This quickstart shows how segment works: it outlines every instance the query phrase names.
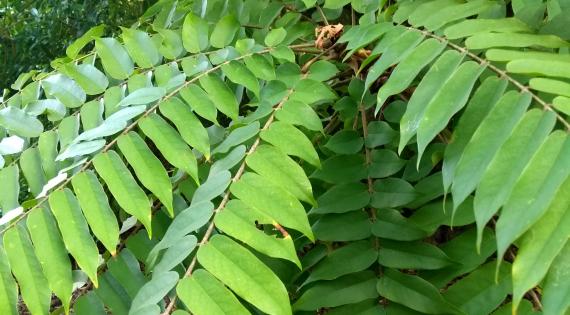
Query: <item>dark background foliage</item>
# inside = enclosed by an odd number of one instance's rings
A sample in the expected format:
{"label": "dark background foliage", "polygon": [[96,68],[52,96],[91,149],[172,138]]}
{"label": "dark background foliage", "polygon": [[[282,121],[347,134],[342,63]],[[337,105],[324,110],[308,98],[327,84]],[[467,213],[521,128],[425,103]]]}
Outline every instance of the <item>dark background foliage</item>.
{"label": "dark background foliage", "polygon": [[133,24],[155,0],[0,0],[0,90],[7,88],[17,78],[18,74],[35,69],[42,70],[48,69],[50,61],[58,57],[64,56],[66,46],[90,28],[99,24],[107,24],[107,31],[111,33],[116,31],[119,26],[125,26]]}

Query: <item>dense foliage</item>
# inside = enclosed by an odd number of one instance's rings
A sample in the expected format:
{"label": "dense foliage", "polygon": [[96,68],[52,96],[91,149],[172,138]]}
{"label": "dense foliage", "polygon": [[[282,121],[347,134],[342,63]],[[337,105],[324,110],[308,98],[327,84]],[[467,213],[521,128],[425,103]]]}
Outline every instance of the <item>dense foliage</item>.
{"label": "dense foliage", "polygon": [[155,0],[109,0],[97,1],[73,0],[1,0],[0,5],[0,90],[8,89],[20,73],[27,72],[31,70],[48,70],[52,60],[65,54],[65,48],[78,37],[94,26],[102,24],[106,25],[111,32],[116,32],[120,26],[130,25],[134,23]]}
{"label": "dense foliage", "polygon": [[0,250],[0,314],[66,312],[81,314],[323,314],[567,314],[570,304],[570,149],[566,115],[570,114],[570,44],[557,24],[566,7],[562,1],[519,1],[404,0],[396,3],[340,0],[283,2],[266,0],[165,1],[153,5],[141,18],[149,23],[123,29],[120,37],[104,37],[100,29],[91,29],[66,49],[68,60],[53,62],[54,72],[20,76],[14,87],[17,91],[0,109],[1,143],[0,194],[2,246]]}

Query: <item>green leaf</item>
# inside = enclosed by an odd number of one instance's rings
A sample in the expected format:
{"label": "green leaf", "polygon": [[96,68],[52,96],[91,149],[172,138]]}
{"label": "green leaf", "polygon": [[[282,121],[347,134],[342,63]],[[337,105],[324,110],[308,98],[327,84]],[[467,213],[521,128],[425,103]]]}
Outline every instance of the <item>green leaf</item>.
{"label": "green leaf", "polygon": [[218,125],[217,118],[217,110],[215,104],[210,99],[205,91],[197,85],[191,84],[180,91],[180,94],[184,100],[196,114]]}
{"label": "green leaf", "polygon": [[320,167],[320,161],[318,155],[309,139],[300,131],[291,125],[284,122],[281,122],[273,122],[267,130],[263,130],[260,134],[261,139],[281,149],[285,153],[289,155],[296,156],[317,167]]}
{"label": "green leaf", "polygon": [[318,81],[310,79],[302,79],[295,85],[292,93],[288,99],[291,100],[300,101],[310,105],[314,104],[319,103],[329,102],[335,100],[337,96],[328,85]]}
{"label": "green leaf", "polygon": [[[353,241],[365,239],[371,236],[371,222],[367,215],[364,211],[352,211],[341,214],[327,214],[322,216],[312,227],[316,237],[318,240],[327,241]],[[337,228],[342,225],[342,229]]]}
{"label": "green leaf", "polygon": [[179,242],[171,247],[168,248],[164,254],[159,262],[152,269],[154,275],[161,273],[167,272],[171,270],[184,261],[191,253],[195,248],[197,244],[197,238],[193,235],[187,235],[179,240]]}
{"label": "green leaf", "polygon": [[286,259],[294,263],[301,269],[301,264],[296,253],[293,241],[290,235],[279,238],[274,235],[269,235],[257,228],[255,222],[262,224],[272,224],[273,218],[255,209],[249,207],[244,203],[238,200],[231,200],[226,206],[215,218],[216,227],[226,234],[243,242],[259,252],[271,257]]}
{"label": "green leaf", "polygon": [[384,149],[379,150],[375,150],[371,152],[371,162],[369,166],[368,172],[368,176],[372,178],[381,178],[390,176],[398,172],[406,165],[406,161],[399,158],[395,151]]}
{"label": "green leaf", "polygon": [[150,238],[152,234],[151,223],[151,204],[143,190],[139,187],[134,178],[116,152],[111,150],[107,152],[98,154],[93,160],[93,164],[97,172],[108,186],[109,190],[124,211],[136,217],[145,227]]}
{"label": "green leaf", "polygon": [[91,28],[80,37],[75,40],[75,41],[66,48],[66,55],[71,59],[75,59],[81,50],[89,43],[95,38],[102,36],[104,32],[105,28],[105,24],[101,24]]}
{"label": "green leaf", "polygon": [[559,187],[567,177],[570,172],[570,168],[565,167],[570,161],[570,140],[564,131],[558,130],[551,134],[538,150],[520,176],[511,193],[507,203],[503,206],[501,215],[496,225],[498,257],[502,257],[509,245],[519,237],[542,216],[553,199]]}
{"label": "green leaf", "polygon": [[73,188],[86,219],[94,234],[114,257],[116,253],[116,247],[119,241],[119,227],[114,213],[109,204],[108,198],[102,186],[93,171],[87,171],[76,174],[72,179]]}
{"label": "green leaf", "polygon": [[58,161],[62,161],[71,158],[90,154],[100,150],[105,146],[106,142],[104,139],[98,140],[86,141],[78,143],[74,143],[68,146],[67,149],[58,155],[55,160]]}
{"label": "green leaf", "polygon": [[362,179],[366,179],[368,175],[364,156],[360,154],[353,155],[335,155],[323,162],[322,168],[314,172],[311,177],[323,180],[323,181],[331,183],[348,183],[357,181]]}
{"label": "green leaf", "polygon": [[260,54],[254,54],[250,56],[245,58],[244,59],[245,65],[256,77],[263,80],[270,81],[276,79],[275,68],[271,62],[269,62],[267,58]]}
{"label": "green leaf", "polygon": [[245,173],[238,181],[231,185],[230,189],[233,195],[245,202],[248,205],[260,212],[275,220],[278,223],[286,227],[294,229],[301,232],[311,240],[314,239],[305,211],[301,203],[295,197],[279,186],[270,181],[264,177],[253,173]]}
{"label": "green leaf", "polygon": [[30,212],[26,222],[29,231],[34,245],[34,249],[48,282],[50,288],[58,297],[62,302],[67,313],[70,307],[73,282],[71,270],[71,265],[67,251],[63,242],[54,218],[47,207],[41,207]]}
{"label": "green leaf", "polygon": [[453,6],[459,3],[457,1],[449,0],[437,0],[439,1],[420,2],[413,12],[409,12],[408,22],[415,26],[418,25],[424,25],[427,20],[433,15],[436,14],[444,8]]}
{"label": "green leaf", "polygon": [[[23,225],[17,225],[5,232],[3,236],[3,243],[10,265],[11,270],[19,284],[22,298],[31,314],[48,314],[50,306],[51,293],[39,262],[34,253],[33,247],[27,232]],[[2,304],[2,309],[9,305]],[[12,291],[12,294],[16,293]]]}
{"label": "green leaf", "polygon": [[331,280],[336,279],[342,276],[347,275],[364,270],[372,265],[378,259],[378,250],[374,249],[372,243],[366,239],[365,241],[361,241],[350,243],[331,252],[315,266],[304,283],[304,285],[320,280]]}
{"label": "green leaf", "polygon": [[341,9],[341,8],[351,2],[349,1],[351,0],[325,0],[325,3],[324,8],[329,9]]}
{"label": "green leaf", "polygon": [[139,314],[145,310],[146,308],[156,306],[155,304],[159,303],[177,283],[179,279],[178,273],[172,271],[156,274],[155,274],[152,279],[141,288],[133,300],[128,314]]}
{"label": "green leaf", "polygon": [[356,25],[352,27],[342,35],[338,42],[345,43],[343,42],[348,42],[346,50],[350,50],[342,61],[344,62],[351,56],[359,49],[364,47],[377,39],[385,33],[392,29],[393,25],[392,23],[380,23],[378,24],[360,25]]}
{"label": "green leaf", "polygon": [[175,97],[160,103],[159,108],[161,113],[171,121],[172,121],[180,133],[185,142],[203,154],[208,161],[210,157],[210,143],[207,131],[203,126],[199,119],[194,115],[188,106],[179,99]]}
{"label": "green leaf", "polygon": [[240,145],[236,147],[224,157],[215,161],[210,169],[209,177],[217,173],[224,171],[229,170],[235,166],[242,161],[246,154],[246,149],[245,145]]}
{"label": "green leaf", "polygon": [[531,74],[535,75],[537,74],[546,76],[566,78],[570,78],[570,62],[564,61],[550,60],[540,59],[542,60],[530,59],[519,59],[511,61],[507,64],[507,71],[512,73]]}
{"label": "green leaf", "polygon": [[517,255],[513,265],[513,305],[515,310],[526,292],[536,286],[547,273],[552,263],[563,248],[568,239],[568,226],[570,226],[570,187],[570,179],[567,179],[558,190],[555,197],[543,216],[525,233],[518,247]]}
{"label": "green leaf", "polygon": [[197,160],[191,150],[175,129],[168,124],[163,118],[156,114],[151,114],[142,120],[139,124],[140,129],[149,137],[168,162],[187,173],[197,182],[198,182]]}
{"label": "green leaf", "polygon": [[554,113],[537,109],[529,110],[513,131],[510,137],[501,147],[486,169],[482,178],[478,185],[474,201],[475,215],[479,233],[479,240],[483,229],[492,217],[507,200],[518,178],[523,171],[529,161],[551,131],[555,123],[555,117]]}
{"label": "green leaf", "polygon": [[526,50],[524,51],[520,50],[498,49],[488,49],[485,55],[488,60],[493,61],[506,62],[519,59],[528,59],[549,60],[566,62],[570,62],[570,56],[565,54],[552,53],[530,50]]}
{"label": "green leaf", "polygon": [[493,261],[480,267],[465,277],[454,283],[449,287],[443,295],[445,299],[462,310],[465,314],[482,315],[489,314],[503,302],[511,288],[510,266],[505,265],[500,271],[498,282],[495,279],[495,267]]}
{"label": "green leaf", "polygon": [[0,192],[0,206],[3,210],[2,213],[4,214],[8,211],[17,208],[19,205],[19,194],[20,190],[19,177],[19,169],[17,165],[18,164],[14,164],[1,169],[0,170],[0,182],[3,183],[3,188]]}
{"label": "green leaf", "polygon": [[180,56],[184,51],[184,49],[181,34],[179,30],[176,31],[168,29],[156,28],[155,30],[159,33],[162,39],[161,45],[158,49],[160,54],[164,56],[165,58],[173,60]]}
{"label": "green leaf", "polygon": [[114,314],[127,315],[130,306],[131,300],[119,282],[108,272],[101,274],[100,281],[100,287],[94,290],[97,295],[103,302]]}
{"label": "green leaf", "polygon": [[374,192],[372,196],[371,205],[376,208],[389,208],[401,206],[413,201],[418,196],[413,186],[404,180],[397,178],[378,179],[374,183]]}
{"label": "green leaf", "polygon": [[315,111],[308,105],[302,102],[293,100],[287,100],[280,109],[275,112],[275,117],[280,121],[290,124],[294,125],[303,126],[309,130],[318,131],[323,131],[322,123],[319,117]]}
{"label": "green leaf", "polygon": [[389,44],[388,45],[379,59],[368,71],[368,75],[366,76],[365,87],[366,91],[389,67],[398,63],[403,59],[407,57],[424,38],[424,34],[411,29],[405,31],[400,37]]}
{"label": "green leaf", "polygon": [[269,31],[264,40],[266,46],[271,47],[277,46],[278,45],[283,42],[287,34],[287,32],[284,28],[280,27],[281,28],[276,28]]}
{"label": "green leaf", "polygon": [[358,152],[362,149],[364,143],[364,139],[354,130],[341,130],[333,135],[327,142],[325,145],[325,147],[334,152],[338,154],[354,154]]}
{"label": "green leaf", "polygon": [[462,203],[456,211],[453,222],[451,222],[452,211],[443,211],[443,209],[448,209],[451,205],[452,201],[448,199],[445,203],[441,201],[431,203],[422,207],[414,212],[414,214],[408,219],[422,229],[432,234],[439,226],[444,225],[456,227],[473,223],[475,220],[473,212],[473,198],[469,197],[464,203]]}
{"label": "green leaf", "polygon": [[460,65],[433,97],[428,104],[427,104],[417,130],[418,160],[420,159],[426,147],[448,123],[452,116],[460,110],[466,103],[473,87],[477,79],[484,69],[477,63],[473,61],[467,61]]}
{"label": "green leaf", "polygon": [[201,185],[197,188],[192,197],[191,203],[197,203],[203,201],[210,201],[219,196],[223,194],[230,183],[232,175],[228,170],[224,170],[213,174],[210,172],[208,179]]}
{"label": "green leaf", "polygon": [[160,61],[161,57],[156,47],[152,41],[148,33],[138,30],[129,28],[121,27],[122,32],[121,34],[126,48],[129,54],[139,67],[146,68],[150,68],[157,64]]}
{"label": "green leaf", "polygon": [[444,44],[435,39],[430,38],[419,45],[397,65],[390,75],[387,82],[381,86],[378,92],[377,99],[376,111],[377,114],[382,106],[390,96],[398,94],[408,88],[419,72],[441,53],[445,46]]}
{"label": "green leaf", "polygon": [[[395,131],[387,122],[383,121],[371,121],[368,126],[368,136],[365,140],[365,144],[367,148],[374,148],[379,146],[388,144],[392,142],[394,138],[398,136],[398,132]],[[385,116],[386,118],[386,112],[384,112]]]}
{"label": "green leaf", "polygon": [[210,39],[211,45],[216,48],[223,48],[231,44],[236,34],[240,27],[239,22],[233,14],[228,14],[223,17],[218,21],[213,30]]}
{"label": "green leaf", "polygon": [[418,276],[404,274],[392,269],[386,269],[383,275],[378,282],[377,287],[378,292],[384,297],[392,301],[406,306],[417,311],[430,314],[449,314],[450,312],[456,314],[461,313],[444,299],[436,288]]}
{"label": "green leaf", "polygon": [[250,70],[240,62],[234,60],[222,65],[222,70],[229,80],[237,84],[242,85],[251,91],[257,96],[259,97],[260,88],[258,80]]}
{"label": "green leaf", "polygon": [[562,81],[543,78],[534,78],[529,81],[529,86],[533,89],[539,91],[553,94],[557,95],[570,96],[570,92],[568,92],[570,89],[570,84]]}
{"label": "green leaf", "polygon": [[152,249],[148,256],[147,260],[151,262],[155,260],[160,250],[173,246],[178,242],[186,235],[200,228],[209,222],[209,220],[213,213],[214,205],[208,201],[201,201],[203,202],[192,203],[192,205],[184,210],[174,218],[161,241]]}
{"label": "green leaf", "polygon": [[526,24],[515,18],[487,19],[478,18],[476,19],[468,19],[445,28],[444,33],[448,39],[457,39],[471,36],[480,33],[491,33],[489,32],[504,33],[529,32],[531,31]]}
{"label": "green leaf", "polygon": [[255,152],[246,158],[247,166],[260,175],[274,184],[283,188],[300,200],[315,205],[311,185],[302,168],[293,160],[278,149],[269,145],[261,145],[256,148]]}
{"label": "green leaf", "polygon": [[166,90],[161,87],[147,87],[141,88],[136,90],[128,95],[117,104],[117,107],[124,107],[132,105],[145,105],[153,102],[158,100],[166,94]]}
{"label": "green leaf", "polygon": [[[523,47],[540,46],[548,48],[554,48],[569,47],[569,43],[556,36],[552,35],[522,34],[523,33],[481,33],[468,38],[465,42],[466,47],[469,49],[485,49],[495,47]],[[545,62],[548,60],[542,60]]]}
{"label": "green leaf", "polygon": [[42,124],[39,120],[32,116],[17,108],[12,106],[9,106],[5,108],[0,110],[0,125],[14,134],[24,137],[37,137],[43,132],[44,128]]}
{"label": "green leaf", "polygon": [[13,315],[18,315],[17,304],[18,306],[18,286],[12,275],[9,263],[8,258],[5,251],[3,246],[0,246],[0,311],[2,314]]}
{"label": "green leaf", "polygon": [[377,220],[373,223],[371,231],[374,235],[382,238],[400,241],[410,241],[422,239],[427,236],[427,233],[412,222],[400,214],[397,210],[389,209],[380,209],[377,214]]}
{"label": "green leaf", "polygon": [[208,272],[203,269],[198,269],[192,273],[192,275],[181,280],[177,286],[177,292],[180,298],[192,313],[198,315],[215,315],[234,314],[238,315],[251,314],[248,310],[244,308],[231,291],[227,289],[224,285]]}
{"label": "green leaf", "polygon": [[198,53],[208,48],[209,44],[208,38],[209,32],[209,27],[206,21],[197,16],[192,13],[189,13],[184,20],[182,31],[182,39],[184,47],[188,52],[193,53]]}
{"label": "green leaf", "polygon": [[74,309],[77,314],[92,315],[104,315],[106,314],[105,310],[104,305],[101,300],[97,297],[95,293],[91,291],[80,297],[75,301]]}
{"label": "green leaf", "polygon": [[426,100],[431,100],[435,91],[439,91],[442,87],[449,79],[456,70],[464,56],[452,50],[449,50],[442,54],[428,71],[416,89],[409,102],[400,124],[400,141],[398,149],[398,153],[402,152],[405,146],[415,134],[422,118],[426,110]]}
{"label": "green leaf", "polygon": [[30,191],[34,196],[38,196],[42,192],[43,188],[47,181],[43,172],[41,162],[40,154],[38,148],[31,147],[23,152],[20,157],[20,167],[23,173],[28,185]]}
{"label": "green leaf", "polygon": [[318,81],[326,81],[334,77],[339,71],[336,66],[332,63],[326,60],[318,60],[310,66],[307,78]]}
{"label": "green leaf", "polygon": [[[517,314],[522,315],[535,315],[540,314],[542,313],[534,311],[534,306],[531,302],[527,300],[523,300],[518,310]],[[505,304],[498,309],[494,312],[491,314],[496,315],[508,315],[512,314],[512,302],[510,302]]]}
{"label": "green leaf", "polygon": [[66,74],[70,76],[88,95],[97,95],[103,93],[107,88],[109,84],[108,78],[98,69],[94,66],[90,64],[83,64],[77,65],[71,64],[67,64],[64,68]]}
{"label": "green leaf", "polygon": [[83,105],[80,111],[81,124],[84,130],[88,130],[93,129],[100,125],[103,122],[102,117],[104,106],[102,102],[97,101],[93,100]]}
{"label": "green leaf", "polygon": [[[475,248],[474,244],[477,236],[476,229],[473,226],[450,241],[444,243],[440,247],[452,260],[458,263],[439,270],[427,270],[421,272],[421,277],[439,288],[447,287],[450,282],[457,277],[470,272],[486,262],[496,251],[496,241],[492,229],[488,228],[485,231],[483,240],[479,253]],[[439,205],[438,211],[441,213],[441,205]]]}
{"label": "green leaf", "polygon": [[133,61],[130,58],[125,48],[114,38],[103,38],[94,40],[97,53],[101,59],[103,67],[110,76],[116,79],[125,79],[133,73],[134,69]]}
{"label": "green leaf", "polygon": [[142,113],[144,113],[147,107],[143,105],[139,105],[121,109],[115,112],[111,115],[101,124],[98,127],[85,131],[78,136],[73,139],[72,143],[76,144],[81,141],[87,140],[91,140],[109,136],[117,133],[121,131],[126,128],[129,121]]}
{"label": "green leaf", "polygon": [[249,251],[227,237],[220,235],[214,235],[207,244],[201,246],[197,253],[198,261],[201,265],[213,275],[219,279],[237,294],[245,300],[253,305],[263,312],[274,314],[291,314],[291,311],[287,292],[280,280],[274,273]]}
{"label": "green leaf", "polygon": [[293,307],[297,310],[315,311],[323,307],[331,307],[360,302],[364,300],[377,297],[378,293],[375,288],[377,280],[376,275],[371,271],[363,271],[363,272],[347,275],[335,280],[318,282],[307,290],[303,294],[295,303]]}
{"label": "green leaf", "polygon": [[465,148],[471,139],[481,122],[487,115],[491,109],[495,106],[506,89],[508,81],[492,76],[483,81],[475,92],[458,122],[453,134],[450,142],[445,149],[442,171],[444,191],[447,192],[452,182],[457,164]]}
{"label": "green leaf", "polygon": [[270,54],[277,59],[287,61],[293,63],[295,62],[295,55],[292,49],[287,46],[278,46],[276,47],[270,51]]}
{"label": "green leaf", "polygon": [[522,117],[531,100],[530,94],[526,93],[522,94],[515,91],[509,91],[504,95],[481,123],[466,146],[460,159],[457,164],[451,189],[455,208],[473,191],[483,175],[485,169],[487,168],[493,157],[508,138],[515,126]]}
{"label": "green leaf", "polygon": [[474,1],[470,1],[466,3],[460,3],[442,8],[425,20],[424,25],[425,28],[431,31],[436,30],[451,22],[472,16],[483,12],[497,3],[486,0],[476,0]]}
{"label": "green leaf", "polygon": [[568,116],[569,114],[570,116],[570,98],[559,96],[554,98],[553,103],[553,107],[557,110],[563,113]]}
{"label": "green leaf", "polygon": [[543,287],[543,291],[542,300],[543,310],[545,314],[558,314],[562,313],[570,307],[570,281],[568,272],[570,259],[570,243],[567,242],[565,246],[551,265]]}
{"label": "green leaf", "polygon": [[203,54],[198,54],[200,55],[195,55],[183,58],[181,64],[183,70],[187,77],[192,77],[198,74],[206,71],[212,68],[209,59]]}
{"label": "green leaf", "polygon": [[25,109],[28,114],[33,116],[46,115],[49,121],[58,121],[65,117],[67,110],[63,103],[56,99],[46,99],[42,100],[34,101],[28,104]]}
{"label": "green leaf", "polygon": [[[42,161],[42,167],[45,173],[47,178],[53,178],[57,176],[58,169],[59,165],[55,160],[57,156],[58,144],[59,141],[57,133],[54,131],[48,131],[41,134],[38,140],[38,148],[40,153],[40,157]],[[0,198],[0,205],[2,205],[1,196]]]}
{"label": "green leaf", "polygon": [[119,148],[134,171],[139,181],[156,196],[167,209],[172,218],[174,215],[172,190],[172,186],[168,175],[161,162],[152,152],[141,137],[136,133],[132,131],[119,137],[117,143]]}
{"label": "green leaf", "polygon": [[382,245],[378,252],[378,260],[381,265],[391,268],[402,269],[440,269],[447,266],[453,263],[446,254],[437,247],[428,243],[418,242],[399,242],[386,240],[382,240]]}
{"label": "green leaf", "polygon": [[339,184],[334,186],[320,196],[317,201],[318,207],[311,210],[311,214],[339,213],[343,213],[364,208],[369,204],[370,199],[370,195],[368,191],[368,187],[364,184],[355,182],[351,183]]}
{"label": "green leaf", "polygon": [[207,74],[209,75],[201,76],[199,80],[201,85],[208,94],[209,97],[215,105],[218,110],[223,113],[227,116],[232,119],[237,119],[238,115],[239,105],[234,94],[224,82],[220,77],[214,74]]}
{"label": "green leaf", "polygon": [[128,294],[129,298],[128,297],[129,304],[132,297],[136,296],[140,289],[147,281],[141,271],[137,259],[129,249],[127,249],[122,251],[116,256],[109,259],[107,263],[108,271],[121,286],[121,289],[124,289],[125,294]]}
{"label": "green leaf", "polygon": [[234,129],[213,151],[212,154],[224,153],[228,152],[232,148],[243,143],[257,135],[259,131],[260,127],[260,122],[256,121],[245,126]]}
{"label": "green leaf", "polygon": [[65,188],[64,190],[57,190],[51,193],[49,197],[49,204],[56,219],[66,247],[82,270],[87,274],[96,287],[98,286],[97,277],[97,270],[99,258],[99,253],[97,247],[90,234],[89,228],[82,213],[77,199],[69,189]]}

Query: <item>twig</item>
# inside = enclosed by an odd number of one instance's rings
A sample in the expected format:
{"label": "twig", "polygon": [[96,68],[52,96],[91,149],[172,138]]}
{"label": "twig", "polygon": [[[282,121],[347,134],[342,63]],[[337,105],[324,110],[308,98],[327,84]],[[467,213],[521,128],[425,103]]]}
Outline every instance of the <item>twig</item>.
{"label": "twig", "polygon": [[330,25],[327,18],[326,17],[326,16],[321,8],[317,3],[316,5],[315,5],[322,18],[326,25]]}

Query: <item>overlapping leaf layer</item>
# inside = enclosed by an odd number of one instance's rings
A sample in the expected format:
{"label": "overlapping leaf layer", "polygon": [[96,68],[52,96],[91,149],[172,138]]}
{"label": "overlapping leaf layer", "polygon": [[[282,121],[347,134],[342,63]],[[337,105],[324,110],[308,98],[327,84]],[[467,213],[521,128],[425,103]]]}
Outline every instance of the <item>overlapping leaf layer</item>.
{"label": "overlapping leaf layer", "polygon": [[[331,314],[478,314],[526,313],[565,314],[570,306],[569,248],[570,224],[570,142],[566,115],[570,113],[568,36],[558,26],[567,7],[561,2],[525,2],[435,0],[384,2],[325,0],[284,3],[277,1],[162,1],[147,10],[138,28],[124,28],[119,38],[105,37],[99,28],[90,31],[68,48],[67,57],[53,61],[53,73],[22,75],[14,86],[19,90],[0,108],[0,196],[2,245],[0,249],[0,313],[17,314],[25,308],[32,314],[48,314],[50,310],[78,314],[280,314],[325,312]],[[326,25],[335,21],[345,24],[342,36]]]}

